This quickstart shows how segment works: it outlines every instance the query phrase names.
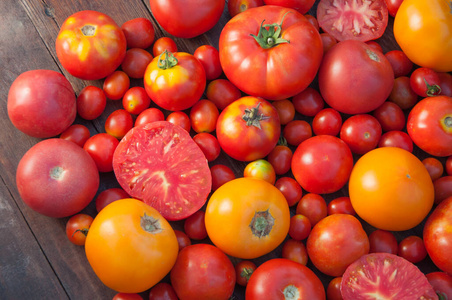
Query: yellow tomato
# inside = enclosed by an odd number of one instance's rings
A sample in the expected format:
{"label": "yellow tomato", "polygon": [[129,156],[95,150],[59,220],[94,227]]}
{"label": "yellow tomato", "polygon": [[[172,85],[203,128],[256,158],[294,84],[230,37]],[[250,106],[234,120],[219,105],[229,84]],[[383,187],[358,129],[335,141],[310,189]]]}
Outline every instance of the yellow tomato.
{"label": "yellow tomato", "polygon": [[448,0],[404,0],[398,10],[394,22],[394,35],[397,42],[403,51],[412,62],[423,67],[428,67],[440,72],[452,72],[452,2]]}
{"label": "yellow tomato", "polygon": [[106,286],[118,292],[131,293],[140,293],[152,287],[167,275],[175,263],[178,252],[178,244],[176,236],[171,226],[160,214],[157,210],[136,199],[122,199],[114,202],[105,207],[95,218],[89,230],[86,240],[85,249],[88,260],[95,273]]}
{"label": "yellow tomato", "polygon": [[401,231],[408,230],[418,225],[429,214],[434,202],[434,190],[431,178],[427,170],[421,161],[409,151],[395,147],[381,147],[373,150],[363,155],[356,163],[351,173],[349,184],[349,195],[354,209],[359,216],[371,225],[377,228],[390,231]]}
{"label": "yellow tomato", "polygon": [[252,259],[269,253],[282,243],[288,233],[290,222],[290,214],[288,205],[283,194],[273,185],[263,180],[245,177],[232,180],[224,184],[213,193],[207,205],[205,217],[205,223],[208,235],[212,242],[226,254],[243,259]]}
{"label": "yellow tomato", "polygon": [[276,180],[276,174],[274,169],[271,163],[264,159],[259,159],[254,161],[247,164],[244,170],[244,177],[248,177],[265,180],[266,181],[274,185]]}

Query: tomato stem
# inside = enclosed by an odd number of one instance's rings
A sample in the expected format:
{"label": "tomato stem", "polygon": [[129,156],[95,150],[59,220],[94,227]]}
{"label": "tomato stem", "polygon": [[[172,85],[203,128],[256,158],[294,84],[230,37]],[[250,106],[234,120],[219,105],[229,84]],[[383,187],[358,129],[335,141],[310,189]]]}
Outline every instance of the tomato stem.
{"label": "tomato stem", "polygon": [[252,233],[256,236],[260,238],[261,237],[269,235],[271,231],[274,224],[274,217],[270,214],[268,210],[264,211],[256,212],[249,226],[251,229]]}
{"label": "tomato stem", "polygon": [[253,272],[253,269],[251,268],[243,268],[240,274],[241,277],[245,278],[248,283],[249,279]]}
{"label": "tomato stem", "polygon": [[424,77],[423,79],[426,85],[427,89],[426,93],[428,97],[429,96],[433,96],[438,95],[441,93],[441,89],[439,85],[430,85]]}
{"label": "tomato stem", "polygon": [[290,43],[290,41],[285,39],[281,38],[282,24],[285,17],[289,12],[288,12],[282,17],[281,23],[265,24],[264,25],[265,19],[262,22],[257,36],[252,34],[250,34],[263,49],[268,49],[282,43]]}
{"label": "tomato stem", "polygon": [[256,107],[254,107],[250,109],[249,108],[245,109],[244,114],[242,118],[246,123],[247,126],[254,126],[260,129],[261,129],[260,121],[269,119],[270,117],[263,114],[259,114],[259,108],[261,103],[259,102]]}
{"label": "tomato stem", "polygon": [[159,220],[147,215],[145,212],[144,214],[141,218],[140,227],[141,225],[142,229],[150,233],[158,233],[162,231]]}
{"label": "tomato stem", "polygon": [[[158,61],[158,67],[161,69],[165,70],[173,67],[177,65],[178,63],[178,61],[176,57],[172,53],[167,50],[164,51],[164,52],[160,54]],[[164,55],[164,59],[163,57]]]}
{"label": "tomato stem", "polygon": [[74,233],[80,232],[86,237],[88,233],[89,229],[87,228],[82,228],[84,229],[79,229],[75,230],[73,234],[71,235],[73,236],[76,234]]}

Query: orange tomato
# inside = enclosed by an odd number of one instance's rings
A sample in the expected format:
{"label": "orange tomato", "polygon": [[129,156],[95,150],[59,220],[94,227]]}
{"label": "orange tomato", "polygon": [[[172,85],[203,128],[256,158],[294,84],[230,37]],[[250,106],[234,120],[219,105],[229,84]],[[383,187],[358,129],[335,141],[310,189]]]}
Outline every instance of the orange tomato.
{"label": "orange tomato", "polygon": [[244,259],[252,259],[269,253],[282,243],[287,236],[290,224],[290,214],[288,205],[282,193],[273,185],[263,180],[245,177],[232,180],[219,187],[212,195],[207,205],[205,217],[205,222],[208,235],[213,243],[225,253],[232,256]]}
{"label": "orange tomato", "polygon": [[412,62],[423,67],[428,67],[440,72],[448,72],[452,71],[452,32],[452,17],[450,1],[444,0],[404,0],[400,6],[395,17],[394,24],[394,35],[397,42],[403,51]]}
{"label": "orange tomato", "polygon": [[359,216],[371,225],[377,228],[390,231],[402,231],[410,229],[418,225],[429,213],[434,203],[434,190],[431,178],[426,168],[418,158],[408,151],[395,147],[385,147],[375,149],[363,155],[356,163],[351,173],[349,184],[349,195],[354,209]]}
{"label": "orange tomato", "polygon": [[94,220],[89,230],[86,240],[85,249],[88,260],[95,273],[105,285],[116,291],[126,293],[140,293],[152,287],[167,275],[175,263],[179,248],[177,239],[173,229],[157,210],[136,199],[127,198],[115,201],[101,210]]}
{"label": "orange tomato", "polygon": [[276,174],[274,169],[271,163],[264,159],[258,159],[247,164],[244,170],[244,177],[248,177],[265,180],[273,185],[275,184],[276,178]]}

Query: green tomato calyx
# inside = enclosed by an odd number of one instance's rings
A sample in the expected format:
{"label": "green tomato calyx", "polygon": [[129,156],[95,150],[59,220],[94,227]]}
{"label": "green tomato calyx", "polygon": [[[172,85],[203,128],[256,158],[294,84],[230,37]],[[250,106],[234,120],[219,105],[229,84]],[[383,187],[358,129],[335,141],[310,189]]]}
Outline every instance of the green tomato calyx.
{"label": "green tomato calyx", "polygon": [[145,212],[143,216],[141,216],[140,225],[142,229],[150,233],[155,234],[162,232],[163,230],[161,227],[160,221],[159,220],[147,215]]}
{"label": "green tomato calyx", "polygon": [[260,129],[261,129],[260,121],[269,119],[270,117],[263,114],[259,113],[259,108],[261,103],[259,102],[256,107],[250,108],[245,109],[244,112],[245,112],[242,118],[246,123],[247,126],[254,126]]}
{"label": "green tomato calyx", "polygon": [[252,219],[250,224],[249,225],[250,228],[253,234],[254,235],[260,238],[264,237],[269,235],[274,225],[275,221],[274,217],[270,214],[268,210],[264,211],[260,211],[256,212]]}
{"label": "green tomato calyx", "polygon": [[441,89],[439,85],[434,85],[436,84],[430,85],[425,78],[423,78],[424,81],[426,85],[427,89],[426,93],[428,97],[433,96],[435,96],[440,94],[441,93]]}
{"label": "green tomato calyx", "polygon": [[165,70],[173,67],[177,65],[178,63],[178,61],[174,54],[170,52],[167,50],[166,50],[159,55],[158,63],[158,67],[161,69]]}
{"label": "green tomato calyx", "polygon": [[259,29],[258,36],[250,34],[262,48],[267,49],[273,47],[282,43],[290,43],[290,41],[285,39],[281,38],[282,24],[285,17],[289,12],[287,12],[283,17],[280,23],[264,24],[265,20],[263,20]]}

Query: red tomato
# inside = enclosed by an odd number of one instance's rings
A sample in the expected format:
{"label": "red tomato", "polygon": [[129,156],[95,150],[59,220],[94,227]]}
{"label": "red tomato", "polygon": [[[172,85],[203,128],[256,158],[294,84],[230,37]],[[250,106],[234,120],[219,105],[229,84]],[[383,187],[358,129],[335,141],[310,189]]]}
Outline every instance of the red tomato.
{"label": "red tomato", "polygon": [[220,78],[212,81],[207,85],[206,92],[206,97],[216,105],[219,110],[223,110],[230,104],[241,97],[241,91],[233,84],[229,80]]}
{"label": "red tomato", "polygon": [[302,14],[306,14],[311,8],[314,4],[316,0],[264,0],[265,5],[274,5],[286,7],[294,9],[298,11],[298,12]]}
{"label": "red tomato", "polygon": [[435,204],[438,204],[447,198],[452,196],[452,176],[444,176],[437,179],[433,182],[434,186],[435,194]]}
{"label": "red tomato", "polygon": [[312,137],[312,129],[311,124],[304,120],[292,120],[283,127],[282,136],[286,139],[287,143],[293,146],[297,146],[306,140]]}
{"label": "red tomato", "polygon": [[71,85],[67,79],[61,74],[55,71],[49,70],[33,70],[22,73],[17,77],[9,88],[7,104],[8,115],[11,122],[17,129],[30,136],[40,138],[46,138],[58,135],[68,128],[74,122],[76,115],[76,99]]}
{"label": "red tomato", "polygon": [[85,143],[83,149],[91,156],[95,163],[99,172],[109,172],[113,171],[113,167],[112,162],[114,152],[119,143],[117,139],[111,135],[106,133],[99,133],[90,137]]}
{"label": "red tomato", "polygon": [[[316,18],[316,17],[313,16],[308,14],[309,13],[302,14],[305,16],[305,17],[316,29],[318,31],[320,30],[318,22]],[[301,0],[304,1],[312,1],[310,0]]]}
{"label": "red tomato", "polygon": [[89,215],[85,214],[77,214],[68,219],[66,226],[66,234],[71,243],[82,246],[85,244],[86,237],[88,233],[90,225],[93,221],[93,217]]}
{"label": "red tomato", "polygon": [[153,58],[151,54],[147,51],[143,49],[139,48],[134,48],[127,50],[126,54],[121,64],[121,69],[131,78],[137,78],[135,79],[143,78],[147,65],[151,62]]}
{"label": "red tomato", "polygon": [[186,247],[187,246],[192,244],[190,239],[187,234],[182,231],[178,230],[174,230],[174,231],[176,235],[176,239],[177,237],[179,247],[179,251]]}
{"label": "red tomato", "polygon": [[61,133],[60,138],[63,139],[71,141],[82,147],[86,141],[90,137],[90,133],[88,128],[86,126],[79,124],[76,124],[72,125],[67,129]]}
{"label": "red tomato", "polygon": [[193,55],[200,61],[204,68],[206,75],[206,80],[212,80],[216,79],[223,73],[219,58],[219,51],[214,47],[210,45],[203,45],[198,47],[195,51]]}
{"label": "red tomato", "polygon": [[406,76],[410,74],[412,69],[413,69],[413,64],[408,58],[404,52],[400,50],[392,50],[384,54],[390,63],[393,69],[395,79],[401,76]]}
{"label": "red tomato", "polygon": [[257,267],[254,263],[254,262],[247,260],[241,260],[235,265],[237,284],[238,284],[242,286],[246,286],[248,282],[250,277],[254,271]]}
{"label": "red tomato", "polygon": [[104,111],[107,103],[107,99],[105,94],[103,90],[96,86],[85,86],[79,94],[77,98],[77,112],[80,117],[86,120],[93,120],[99,117]]}
{"label": "red tomato", "polygon": [[327,205],[325,199],[321,195],[309,193],[303,196],[298,203],[296,209],[296,214],[300,214],[306,216],[309,220],[311,225],[313,226],[319,222],[319,221],[327,216]]}
{"label": "red tomato", "polygon": [[213,161],[218,158],[221,152],[221,148],[219,143],[216,137],[213,135],[204,131],[193,136],[193,139],[200,148],[209,162]]}
{"label": "red tomato", "polygon": [[216,134],[221,147],[228,155],[237,160],[244,161],[252,161],[267,156],[276,145],[279,138],[281,129],[278,114],[275,108],[268,102],[262,98],[250,96],[246,96],[235,101],[224,109],[220,114],[217,121]]}
{"label": "red tomato", "polygon": [[440,79],[437,73],[432,69],[423,67],[419,67],[412,72],[410,76],[410,85],[413,91],[418,95],[422,97],[426,97],[439,95],[441,92],[440,83]]}
{"label": "red tomato", "polygon": [[281,125],[285,125],[289,122],[293,120],[295,116],[295,109],[293,104],[290,100],[284,99],[285,100],[281,100],[272,102],[272,104],[278,112],[278,113],[280,120]]}
{"label": "red tomato", "polygon": [[409,135],[406,133],[402,131],[396,130],[392,130],[394,131],[389,131],[383,134],[380,138],[378,145],[379,148],[384,147],[397,147],[406,150],[410,152],[413,152],[413,143]]}
{"label": "red tomato", "polygon": [[133,119],[130,113],[124,109],[119,109],[112,112],[107,118],[105,125],[105,132],[119,139],[123,138],[126,133],[133,127]]}
{"label": "red tomato", "polygon": [[292,206],[298,203],[301,198],[303,193],[301,187],[296,180],[290,177],[280,177],[275,183],[275,187],[277,187],[282,193],[286,199],[289,206]]}
{"label": "red tomato", "polygon": [[431,178],[433,182],[434,181],[442,176],[444,171],[444,168],[441,162],[436,158],[432,157],[428,157],[424,159],[423,158],[422,162],[426,168],[429,173]]}
{"label": "red tomato", "polygon": [[139,126],[144,124],[149,123],[156,121],[164,121],[165,117],[163,113],[160,109],[156,108],[148,108],[141,112],[138,116],[135,121],[135,126]]}
{"label": "red tomato", "polygon": [[233,293],[236,282],[236,272],[234,266],[227,256],[219,249],[212,245],[208,244],[195,244],[186,247],[180,251],[175,264],[170,273],[171,283],[176,292],[177,296],[181,299],[222,299],[227,300]]}
{"label": "red tomato", "polygon": [[135,293],[119,293],[115,295],[112,300],[143,300],[143,299],[139,294]]}
{"label": "red tomato", "polygon": [[120,142],[114,153],[113,160],[114,172],[119,183],[126,192],[133,197],[140,199],[155,208],[168,220],[179,220],[188,217],[204,205],[211,190],[211,174],[206,158],[200,149],[192,139],[186,130],[167,121],[156,121],[131,129]]}
{"label": "red tomato", "polygon": [[396,238],[394,234],[390,231],[378,229],[369,234],[369,238],[370,248],[369,253],[388,253],[392,254],[397,255],[398,251],[398,243]]}
{"label": "red tomato", "polygon": [[122,102],[124,109],[131,114],[139,115],[146,109],[150,106],[151,102],[150,98],[147,94],[144,88],[139,86],[131,88],[127,90],[123,97]]}
{"label": "red tomato", "polygon": [[130,86],[130,78],[125,72],[121,71],[115,71],[107,76],[104,81],[103,86],[103,90],[108,99],[114,100],[118,100],[122,98]]}
{"label": "red tomato", "polygon": [[240,13],[250,8],[256,7],[264,5],[263,0],[228,0],[227,3],[228,11],[230,16],[233,17],[239,13]]}
{"label": "red tomato", "polygon": [[56,41],[56,51],[58,59],[64,68],[72,75],[84,80],[98,80],[106,77],[115,71],[119,67],[125,55],[127,44],[124,33],[111,17],[103,13],[90,10],[82,10],[68,17],[61,26]]}
{"label": "red tomato", "polygon": [[341,129],[342,123],[342,117],[338,111],[334,109],[330,108],[325,108],[316,114],[312,122],[312,129],[315,135],[329,135],[334,136],[338,135]]}
{"label": "red tomato", "polygon": [[327,208],[327,213],[328,215],[337,214],[346,214],[355,215],[356,213],[352,206],[350,198],[346,196],[342,196],[344,197],[339,197],[332,200],[328,203]]}
{"label": "red tomato", "polygon": [[399,243],[397,256],[398,255],[413,263],[417,263],[421,261],[426,258],[427,252],[423,242],[422,238],[417,236],[411,235],[406,237]]}
{"label": "red tomato", "polygon": [[309,218],[301,214],[297,214],[293,216],[292,216],[290,221],[289,234],[292,239],[297,240],[303,240],[307,238],[311,232],[312,226]]}
{"label": "red tomato", "polygon": [[160,38],[156,40],[153,46],[153,56],[156,57],[163,53],[166,50],[173,53],[178,51],[178,48],[176,43],[172,38],[168,37],[160,37]]}
{"label": "red tomato", "polygon": [[325,53],[330,50],[333,46],[337,44],[337,40],[330,34],[324,32],[320,34],[323,43],[323,47],[324,53]]}
{"label": "red tomato", "polygon": [[452,156],[449,156],[446,160],[445,166],[446,172],[448,175],[452,175]]}
{"label": "red tomato", "polygon": [[86,207],[94,197],[99,186],[99,175],[96,166],[90,156],[81,148],[74,143],[69,141],[57,138],[43,140],[31,147],[24,155],[19,162],[16,172],[16,183],[19,194],[25,204],[34,210],[44,215],[56,218],[66,217],[77,213]]}
{"label": "red tomato", "polygon": [[406,76],[402,76],[395,79],[393,88],[389,96],[388,100],[395,103],[404,110],[412,108],[418,100],[418,96],[412,89],[410,85],[410,78]]}
{"label": "red tomato", "polygon": [[348,40],[356,40],[364,42],[377,39],[383,35],[388,23],[388,11],[384,0],[365,1],[347,0],[322,0],[318,3],[317,12],[317,19],[321,28],[333,36],[339,41]]}
{"label": "red tomato", "polygon": [[165,120],[175,125],[177,125],[181,127],[187,131],[188,132],[190,132],[191,126],[190,118],[189,117],[185,112],[181,111],[177,111],[170,113]]}
{"label": "red tomato", "polygon": [[444,72],[439,72],[437,73],[440,79],[441,96],[442,95],[452,97],[452,75],[448,73]]}
{"label": "red tomato", "polygon": [[340,277],[336,277],[331,280],[328,284],[326,292],[327,298],[329,300],[341,300],[343,299],[340,291],[340,287],[342,279],[341,275]]}
{"label": "red tomato", "polygon": [[160,282],[150,289],[149,294],[149,300],[178,300],[178,298],[174,289],[169,283],[164,282]]}
{"label": "red tomato", "polygon": [[203,99],[199,101],[191,108],[189,117],[191,122],[191,126],[195,132],[199,133],[202,132],[207,132],[209,133],[214,131],[216,127],[217,120],[219,115],[219,111],[216,104],[209,100]]}
{"label": "red tomato", "polygon": [[382,133],[382,129],[380,123],[376,118],[369,114],[357,114],[359,115],[354,115],[345,120],[341,127],[340,134],[340,139],[344,141],[349,147],[352,152],[358,154],[363,154],[373,149],[377,146],[380,139]]}
{"label": "red tomato", "polygon": [[283,243],[281,251],[281,257],[298,263],[302,265],[306,265],[308,261],[308,256],[305,245],[299,240],[292,239],[288,239]]}
{"label": "red tomato", "polygon": [[[343,113],[352,114],[367,113],[379,107],[388,97],[392,90],[394,82],[394,76],[391,64],[385,56],[381,53],[373,50],[364,42],[353,40],[345,40],[337,44],[326,53],[323,59],[318,73],[319,83],[319,89],[324,100],[328,104],[333,108]],[[371,3],[377,3],[384,0],[379,0]],[[349,75],[353,71],[354,76]]]}
{"label": "red tomato", "polygon": [[392,102],[386,101],[381,105],[377,109],[372,112],[373,116],[377,119],[381,126],[383,132],[392,131],[392,130],[396,131],[400,131],[404,129],[406,122],[405,114],[401,108],[396,104]]}
{"label": "red tomato", "polygon": [[312,117],[314,116],[323,109],[325,104],[323,99],[318,90],[314,89],[310,87],[308,87],[298,94],[293,97],[292,101],[297,112],[303,115]]}
{"label": "red tomato", "polygon": [[435,291],[438,295],[440,298],[438,299],[452,299],[452,276],[444,272],[433,272],[426,274],[426,276],[429,282],[433,287]]}
{"label": "red tomato", "polygon": [[128,48],[138,48],[145,49],[151,46],[154,40],[155,36],[155,30],[152,23],[148,18],[136,18],[129,20],[122,24],[121,28],[125,36],[127,43]]}
{"label": "red tomato", "polygon": [[202,210],[198,210],[193,214],[185,219],[184,224],[184,231],[190,239],[195,240],[203,240],[203,239],[207,238],[207,233],[204,220],[205,220],[205,212]]}
{"label": "red tomato", "polygon": [[109,204],[117,200],[128,198],[130,197],[123,189],[119,188],[111,188],[103,191],[96,197],[95,202],[96,207],[96,211],[99,212],[105,207]]}
{"label": "red tomato", "polygon": [[211,167],[212,181],[212,191],[214,191],[219,188],[223,184],[236,178],[236,177],[232,169],[225,165],[219,164]]}
{"label": "red tomato", "polygon": [[[416,299],[439,299],[423,273],[413,264],[399,256],[387,253],[371,253],[373,254],[364,255],[349,266],[342,277],[341,288],[341,292],[344,299],[348,299],[361,300],[368,299],[368,295],[379,295],[380,298],[387,299],[409,300]],[[364,268],[367,272],[361,272]]]}
{"label": "red tomato", "polygon": [[206,0],[198,1],[195,3],[188,3],[183,0],[150,0],[150,8],[154,17],[162,28],[172,35],[181,38],[192,38],[200,35],[211,29],[218,21],[222,15],[225,4],[225,0]]}
{"label": "red tomato", "polygon": [[395,17],[396,14],[401,4],[402,4],[403,0],[385,0],[388,10],[390,16]]}
{"label": "red tomato", "polygon": [[291,149],[288,146],[284,145],[276,145],[274,149],[268,154],[267,158],[268,162],[272,165],[276,175],[282,175],[286,173],[290,170],[293,153]]}
{"label": "red tomato", "polygon": [[261,97],[268,100],[277,100],[286,99],[300,93],[312,82],[316,75],[323,55],[323,47],[320,35],[311,23],[302,15],[298,13],[287,13],[295,10],[278,6],[265,5],[244,11],[233,18],[225,25],[220,35],[219,46],[220,60],[224,73],[230,81],[246,94]]}
{"label": "red tomato", "polygon": [[286,295],[288,299],[290,295],[297,295],[301,299],[325,299],[325,291],[322,283],[315,273],[305,266],[299,263],[283,258],[273,258],[262,263],[252,274],[246,288],[245,296],[247,300],[266,299],[280,299]]}
{"label": "red tomato", "polygon": [[383,50],[380,44],[377,42],[373,40],[369,40],[371,41],[364,42],[368,45],[375,51],[382,53],[383,53]]}

